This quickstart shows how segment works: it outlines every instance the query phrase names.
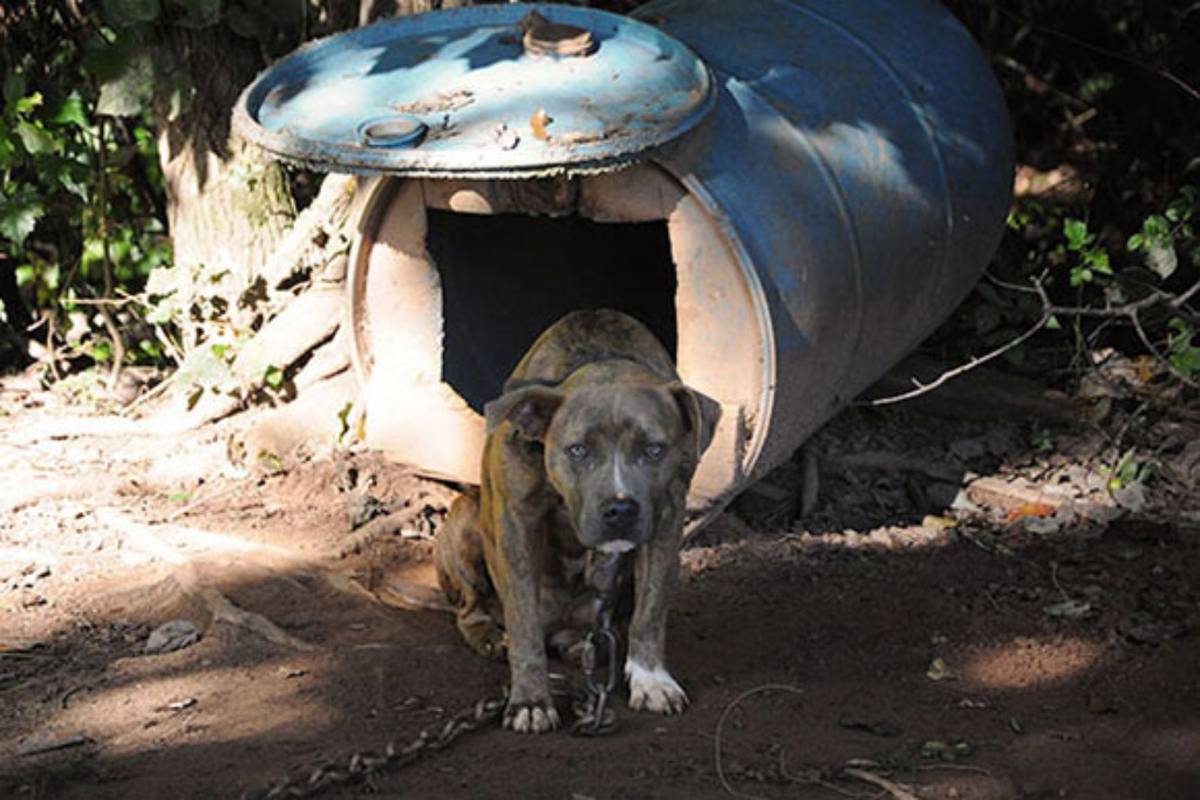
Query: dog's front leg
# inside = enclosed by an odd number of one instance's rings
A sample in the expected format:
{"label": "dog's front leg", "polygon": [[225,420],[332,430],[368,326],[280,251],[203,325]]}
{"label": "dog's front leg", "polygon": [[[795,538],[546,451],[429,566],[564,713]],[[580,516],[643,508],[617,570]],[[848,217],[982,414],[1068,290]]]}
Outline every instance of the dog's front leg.
{"label": "dog's front leg", "polygon": [[508,655],[511,677],[510,695],[503,721],[504,726],[518,732],[542,733],[558,728],[560,720],[549,691],[547,660],[539,611],[540,568],[542,556],[534,525],[506,511],[501,521],[502,531],[498,544],[503,568],[493,578],[502,602],[508,639]]}
{"label": "dog's front leg", "polygon": [[686,693],[666,669],[665,642],[667,616],[679,568],[680,525],[665,525],[651,541],[636,551],[634,569],[635,593],[635,607],[630,625],[629,646],[624,672],[629,683],[629,704],[631,708],[666,714],[680,713],[685,710],[688,700]]}

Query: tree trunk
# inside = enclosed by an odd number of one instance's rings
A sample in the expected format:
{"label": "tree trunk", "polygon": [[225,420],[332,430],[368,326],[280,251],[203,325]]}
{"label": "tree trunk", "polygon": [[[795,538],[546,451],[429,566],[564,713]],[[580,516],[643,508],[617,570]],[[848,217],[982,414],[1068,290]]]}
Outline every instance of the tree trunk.
{"label": "tree trunk", "polygon": [[[263,64],[255,43],[211,29],[202,31],[175,29],[169,45],[177,63],[184,67],[196,92],[186,110],[173,119],[168,118],[160,125],[159,151],[166,184],[168,219],[173,244],[175,271],[195,277],[195,290],[223,298],[216,313],[223,313],[234,331],[248,330],[254,322],[255,309],[251,303],[241,302],[296,214],[282,166],[269,160],[260,151],[230,137],[230,112],[239,94]],[[184,319],[184,352],[190,352],[206,337],[202,321]]]}
{"label": "tree trunk", "polygon": [[[339,335],[346,262],[354,225],[366,196],[355,177],[326,176],[310,205],[297,215],[284,170],[255,149],[229,137],[229,116],[239,94],[262,66],[259,51],[243,40],[214,34],[180,31],[169,45],[198,88],[186,114],[160,127],[160,155],[168,188],[168,216],[175,252],[173,287],[193,300],[182,323],[188,360],[176,375],[177,396],[188,399],[187,414],[162,421],[167,425],[192,427],[234,412],[262,398],[279,407],[258,416],[232,452],[241,450],[248,463],[271,466],[296,449],[337,441],[352,441],[359,429],[358,388],[349,372],[349,336]],[[355,6],[331,4],[326,24],[355,18],[363,22],[382,17],[472,4],[467,0],[355,0]],[[215,356],[206,341],[228,333],[222,326],[232,330],[234,347]]]}

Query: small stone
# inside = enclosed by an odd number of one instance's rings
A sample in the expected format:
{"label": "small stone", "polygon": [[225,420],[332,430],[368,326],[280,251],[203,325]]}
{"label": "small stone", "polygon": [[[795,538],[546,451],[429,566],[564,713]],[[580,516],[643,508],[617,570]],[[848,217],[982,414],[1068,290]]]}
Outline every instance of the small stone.
{"label": "small stone", "polygon": [[164,654],[188,647],[200,639],[200,632],[192,622],[182,619],[178,619],[164,623],[151,632],[146,642],[144,649],[145,654],[149,655]]}

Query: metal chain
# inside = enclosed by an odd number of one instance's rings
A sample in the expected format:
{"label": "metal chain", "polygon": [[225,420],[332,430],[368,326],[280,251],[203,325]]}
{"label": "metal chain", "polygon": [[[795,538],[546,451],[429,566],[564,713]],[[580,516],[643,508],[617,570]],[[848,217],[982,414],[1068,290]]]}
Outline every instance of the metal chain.
{"label": "metal chain", "polygon": [[[356,752],[346,761],[325,762],[302,776],[276,783],[264,790],[243,792],[242,800],[271,800],[313,797],[330,789],[363,782],[387,769],[409,766],[426,754],[444,749],[464,735],[501,720],[509,697],[506,691],[498,697],[484,698],[452,717],[433,733],[428,727],[406,746],[398,747],[394,740],[389,742],[382,753],[367,751]],[[551,679],[560,685],[551,693],[569,698],[575,719],[570,730],[574,735],[595,736],[611,733],[615,728],[615,712],[608,702],[618,683],[618,639],[613,627],[614,606],[620,585],[620,555],[611,555],[601,560],[593,559],[590,583],[596,592],[596,609],[593,627],[585,639],[581,665],[585,680],[584,687],[574,686],[564,675],[554,674]],[[607,676],[602,680],[597,678],[598,656],[602,647]]]}
{"label": "metal chain", "polygon": [[[588,582],[596,594],[593,626],[585,640],[581,663],[586,683],[586,694],[582,703],[577,703],[573,709],[576,718],[571,730],[574,735],[593,736],[611,733],[615,728],[615,711],[608,706],[608,699],[617,687],[618,640],[612,625],[616,602],[622,583],[622,555],[618,553],[599,555],[594,551],[590,553]],[[603,681],[596,679],[598,647],[604,651],[607,676]]]}
{"label": "metal chain", "polygon": [[[586,686],[582,699],[573,704],[575,719],[571,730],[574,735],[585,736],[596,736],[611,733],[615,730],[615,712],[607,703],[616,686],[617,670],[616,665],[617,639],[608,623],[591,632],[585,642],[582,663]],[[596,668],[597,638],[606,648],[608,676],[603,682],[595,678]]]}
{"label": "metal chain", "polygon": [[382,754],[364,751],[354,753],[346,762],[328,762],[318,766],[305,776],[283,781],[261,791],[244,793],[241,800],[275,800],[279,798],[305,798],[315,796],[334,787],[341,787],[362,782],[390,767],[409,766],[427,753],[444,749],[463,735],[498,721],[507,705],[507,693],[498,697],[482,699],[445,722],[439,730],[423,729],[415,739],[404,747],[398,747],[394,741],[389,742]]}

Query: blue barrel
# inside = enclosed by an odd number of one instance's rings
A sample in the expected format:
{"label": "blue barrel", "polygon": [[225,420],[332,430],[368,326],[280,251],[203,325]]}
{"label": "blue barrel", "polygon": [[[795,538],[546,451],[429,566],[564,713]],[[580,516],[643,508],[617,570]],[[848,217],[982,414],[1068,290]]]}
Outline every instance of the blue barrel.
{"label": "blue barrel", "polygon": [[1011,129],[1002,92],[984,57],[962,25],[935,0],[739,0],[663,0],[641,7],[635,15],[686,43],[714,72],[719,89],[716,108],[704,125],[656,159],[727,220],[757,278],[770,319],[774,381],[755,472],[780,463],[809,435],[938,327],[970,291],[998,245],[1011,199],[1014,163]]}
{"label": "blue barrel", "polygon": [[682,378],[723,405],[716,441],[701,463],[690,500],[694,525],[716,512],[747,483],[787,459],[810,434],[942,323],[975,283],[999,241],[1011,195],[1014,156],[1004,100],[984,58],[960,24],[933,0],[658,0],[624,18],[591,9],[543,4],[491,5],[399,18],[308,45],[263,74],[245,92],[233,115],[236,130],[285,159],[369,176],[348,275],[348,316],[355,364],[364,388],[367,441],[427,471],[467,481],[476,479],[483,433],[479,411],[542,328],[576,307],[610,306],[640,317],[674,351]]}

